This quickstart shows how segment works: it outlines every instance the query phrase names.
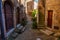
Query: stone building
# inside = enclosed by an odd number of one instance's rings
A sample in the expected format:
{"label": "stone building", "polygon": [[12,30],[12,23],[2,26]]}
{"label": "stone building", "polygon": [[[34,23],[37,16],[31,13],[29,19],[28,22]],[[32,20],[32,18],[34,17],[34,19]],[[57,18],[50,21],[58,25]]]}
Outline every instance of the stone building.
{"label": "stone building", "polygon": [[59,20],[60,16],[60,0],[56,1],[58,0],[46,0],[45,3],[45,27],[55,33],[55,36],[58,36],[60,32],[60,18]]}
{"label": "stone building", "polygon": [[44,15],[45,17],[44,8],[43,2],[44,3],[42,0],[38,0],[38,9],[37,20],[37,24],[38,28],[43,28],[45,24],[45,20]]}
{"label": "stone building", "polygon": [[45,25],[52,30],[56,30],[54,31],[59,30],[60,30],[60,18],[59,20],[60,16],[60,0],[56,1],[58,0],[46,0],[45,9]]}
{"label": "stone building", "polygon": [[9,31],[13,28],[14,28],[13,18],[14,16],[14,11],[13,13],[14,9],[14,4],[13,3],[15,2],[8,0],[3,0],[2,3],[2,9],[4,22],[4,32],[6,37],[8,35],[6,35],[8,31]]}
{"label": "stone building", "polygon": [[[22,7],[20,3],[20,0],[2,0],[2,10],[4,22],[4,36],[7,37],[15,30],[18,24],[21,24],[22,19],[24,19],[26,22],[26,14],[24,8],[25,10],[24,6]],[[22,8],[22,9],[21,10],[21,8]]]}
{"label": "stone building", "polygon": [[27,3],[27,12],[29,16],[30,14],[30,17],[34,8],[34,1],[33,0],[28,2]]}
{"label": "stone building", "polygon": [[[39,11],[42,12],[43,16],[44,14],[44,18],[43,19],[40,13],[40,16],[42,18],[39,18],[39,16],[38,17],[37,15],[38,24],[38,28],[40,24],[39,23],[40,23],[43,21],[45,22],[43,22],[44,26],[45,27],[49,30],[55,33],[54,35],[56,36],[58,34],[59,36],[60,30],[60,18],[59,20],[60,16],[60,0],[56,1],[58,0],[44,0],[46,1],[39,0],[38,5],[38,16],[39,14]],[[38,20],[41,19],[42,19],[42,20]],[[40,21],[42,21],[40,22],[38,21]]]}

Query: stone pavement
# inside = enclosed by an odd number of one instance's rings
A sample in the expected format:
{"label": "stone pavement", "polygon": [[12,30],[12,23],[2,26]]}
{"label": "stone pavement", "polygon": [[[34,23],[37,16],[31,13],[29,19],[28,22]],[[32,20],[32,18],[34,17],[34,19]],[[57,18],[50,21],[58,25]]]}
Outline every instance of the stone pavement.
{"label": "stone pavement", "polygon": [[37,40],[37,38],[40,38],[42,40],[55,40],[55,37],[49,36],[48,36],[40,31],[36,29],[32,29],[31,27],[33,26],[31,25],[32,23],[30,20],[26,26],[26,30],[15,39],[16,40]]}

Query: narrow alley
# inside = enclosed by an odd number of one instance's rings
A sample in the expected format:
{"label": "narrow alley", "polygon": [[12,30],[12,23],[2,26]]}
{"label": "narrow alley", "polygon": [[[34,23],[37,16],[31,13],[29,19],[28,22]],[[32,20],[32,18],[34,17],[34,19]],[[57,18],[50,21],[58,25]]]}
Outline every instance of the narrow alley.
{"label": "narrow alley", "polygon": [[1,10],[0,15],[0,40],[60,40],[60,18],[59,20],[60,16],[60,0],[1,0],[1,4],[0,2],[1,6],[0,12]]}
{"label": "narrow alley", "polygon": [[14,40],[38,40],[39,37],[39,40],[55,40],[55,37],[51,36],[49,36],[40,31],[41,30],[36,29],[32,29],[32,21],[30,20],[28,20],[28,22],[26,26],[26,29],[23,33],[19,34],[19,36]]}

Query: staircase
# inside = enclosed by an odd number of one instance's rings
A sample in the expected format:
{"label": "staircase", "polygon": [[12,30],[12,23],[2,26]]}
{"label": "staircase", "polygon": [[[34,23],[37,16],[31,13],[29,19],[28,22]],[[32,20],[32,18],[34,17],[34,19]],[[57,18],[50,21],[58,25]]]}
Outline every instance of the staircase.
{"label": "staircase", "polygon": [[54,32],[47,29],[41,29],[40,31],[46,34],[46,35],[50,35],[54,34]]}
{"label": "staircase", "polygon": [[38,17],[39,15],[39,19],[38,28],[43,28],[44,27],[45,19],[44,14],[40,13],[39,13]]}

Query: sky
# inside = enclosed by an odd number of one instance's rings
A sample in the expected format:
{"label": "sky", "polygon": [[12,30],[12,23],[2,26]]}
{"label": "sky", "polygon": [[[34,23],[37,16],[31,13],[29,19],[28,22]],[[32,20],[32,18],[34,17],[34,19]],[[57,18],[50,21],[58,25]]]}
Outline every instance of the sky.
{"label": "sky", "polygon": [[37,3],[39,1],[37,0],[33,0]]}
{"label": "sky", "polygon": [[34,0],[34,9],[37,9],[38,4],[38,0]]}

